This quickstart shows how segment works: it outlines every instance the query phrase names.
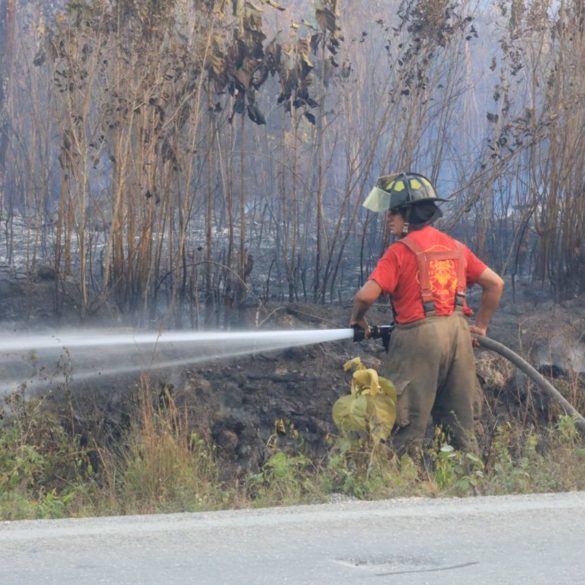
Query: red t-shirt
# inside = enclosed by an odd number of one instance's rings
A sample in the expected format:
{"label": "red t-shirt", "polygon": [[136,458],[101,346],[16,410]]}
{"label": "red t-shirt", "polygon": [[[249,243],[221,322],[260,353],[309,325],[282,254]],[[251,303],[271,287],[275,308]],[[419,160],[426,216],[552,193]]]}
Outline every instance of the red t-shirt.
{"label": "red t-shirt", "polygon": [[[403,244],[396,242],[389,246],[369,278],[377,283],[385,294],[392,296],[396,322],[400,324],[405,324],[425,318],[418,273],[418,268],[415,254]],[[455,306],[455,295],[457,287],[457,277],[455,260],[431,260],[429,268],[429,278],[437,315],[447,316],[453,313]],[[429,225],[419,230],[412,231],[407,237],[416,241],[423,251],[447,251],[456,249],[455,239]],[[488,266],[477,258],[466,246],[461,244],[463,249],[466,279],[466,287],[473,285]],[[467,314],[472,313],[466,305],[465,309]]]}

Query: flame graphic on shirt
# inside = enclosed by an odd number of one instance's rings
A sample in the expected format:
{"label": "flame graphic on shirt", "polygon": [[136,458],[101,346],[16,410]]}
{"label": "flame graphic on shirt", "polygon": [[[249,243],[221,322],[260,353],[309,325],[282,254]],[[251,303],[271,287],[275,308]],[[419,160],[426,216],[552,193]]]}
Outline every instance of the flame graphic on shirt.
{"label": "flame graphic on shirt", "polygon": [[429,283],[434,296],[443,301],[454,300],[458,283],[455,260],[431,260],[428,265]]}

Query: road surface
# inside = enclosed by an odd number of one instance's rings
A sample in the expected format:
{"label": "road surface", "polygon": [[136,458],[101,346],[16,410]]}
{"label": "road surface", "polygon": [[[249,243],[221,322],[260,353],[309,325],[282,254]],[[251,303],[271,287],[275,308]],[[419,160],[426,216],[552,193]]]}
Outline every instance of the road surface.
{"label": "road surface", "polygon": [[585,581],[585,491],[565,494],[447,499],[401,499],[378,502],[349,502],[314,506],[207,513],[0,523],[0,585],[337,585],[378,584],[422,585],[522,585],[582,585]]}

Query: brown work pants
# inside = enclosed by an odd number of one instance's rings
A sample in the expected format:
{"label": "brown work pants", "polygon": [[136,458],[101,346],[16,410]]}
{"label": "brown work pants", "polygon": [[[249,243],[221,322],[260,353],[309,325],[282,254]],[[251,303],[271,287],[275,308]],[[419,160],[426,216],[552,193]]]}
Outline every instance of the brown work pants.
{"label": "brown work pants", "polygon": [[478,452],[474,428],[481,404],[472,345],[468,324],[463,314],[458,311],[447,317],[430,316],[414,323],[396,327],[392,335],[389,352],[384,365],[384,374],[394,383],[398,394],[397,417],[397,429],[392,437],[394,450],[400,455],[407,452],[412,453],[422,446],[428,424],[432,416],[433,423],[442,425],[448,433],[455,448],[470,452]]}

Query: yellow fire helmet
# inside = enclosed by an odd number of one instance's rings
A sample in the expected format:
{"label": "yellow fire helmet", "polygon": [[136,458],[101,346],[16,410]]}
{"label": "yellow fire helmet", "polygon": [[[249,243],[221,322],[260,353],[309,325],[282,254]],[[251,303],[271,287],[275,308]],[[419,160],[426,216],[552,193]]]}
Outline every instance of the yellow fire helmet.
{"label": "yellow fire helmet", "polygon": [[382,176],[378,180],[362,205],[373,212],[383,212],[409,206],[428,201],[439,202],[447,200],[438,197],[429,179],[420,174],[412,172],[405,172]]}

